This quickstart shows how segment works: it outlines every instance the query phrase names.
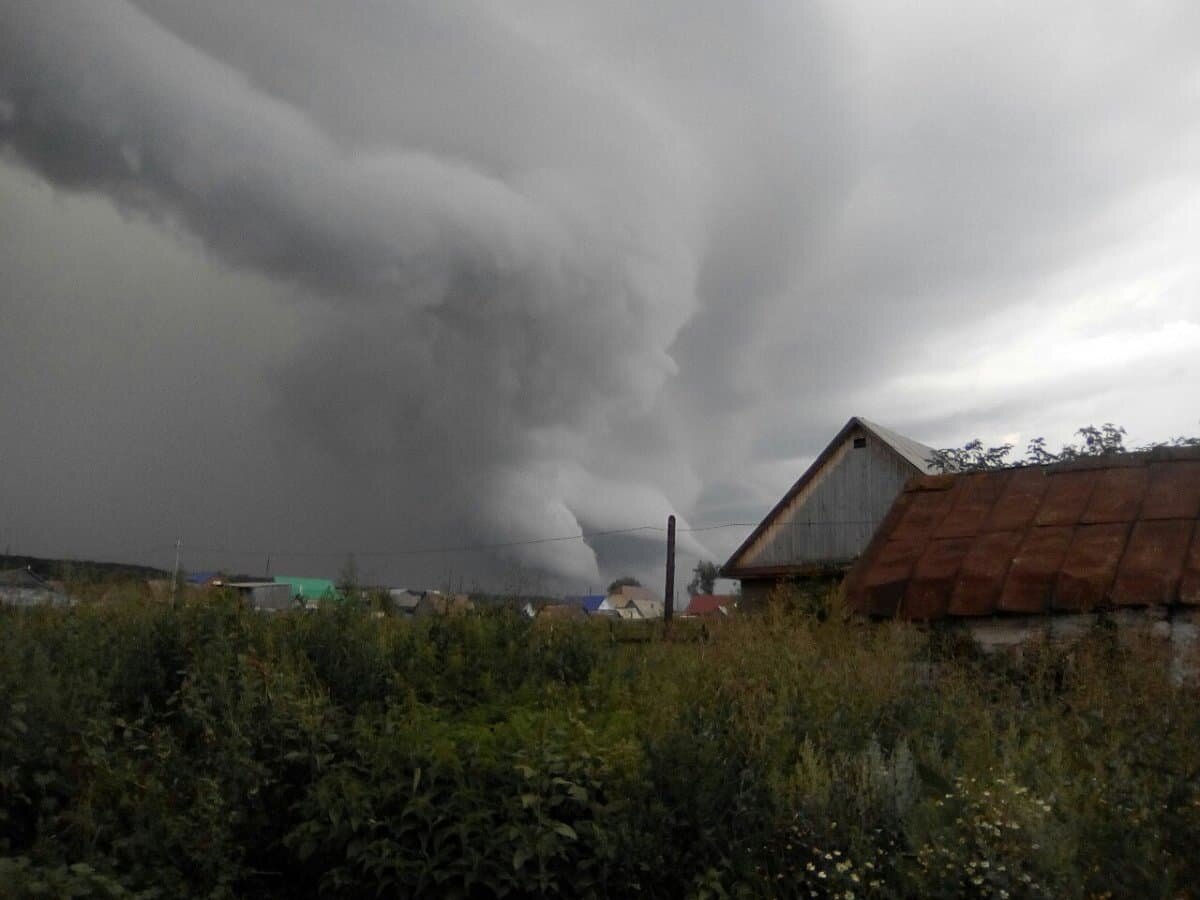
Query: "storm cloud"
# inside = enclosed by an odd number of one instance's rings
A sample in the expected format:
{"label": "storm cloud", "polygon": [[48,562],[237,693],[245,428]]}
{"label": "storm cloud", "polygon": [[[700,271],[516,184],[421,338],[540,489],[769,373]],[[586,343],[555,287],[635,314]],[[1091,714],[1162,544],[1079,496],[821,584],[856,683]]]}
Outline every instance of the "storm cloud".
{"label": "storm cloud", "polygon": [[[1088,4],[926,4],[902,14],[877,3],[418,3],[141,0],[0,0],[0,259],[3,263],[0,412],[7,423],[2,486],[11,512],[0,538],[42,553],[128,551],[162,562],[160,545],[182,534],[195,562],[261,568],[261,556],[328,573],[350,550],[381,581],[544,579],[544,586],[592,587],[621,572],[655,573],[662,550],[658,527],[670,512],[694,528],[756,520],[849,414],[868,415],[934,445],[1039,433],[1058,440],[1086,421],[1121,420],[1143,441],[1196,429],[1200,347],[1196,205],[1200,197],[1200,16],[1192,3],[1152,2],[1132,13]],[[685,554],[718,558],[745,534],[737,528],[682,533]],[[590,540],[529,543],[549,536],[626,531]],[[496,544],[482,553],[427,552]]]}

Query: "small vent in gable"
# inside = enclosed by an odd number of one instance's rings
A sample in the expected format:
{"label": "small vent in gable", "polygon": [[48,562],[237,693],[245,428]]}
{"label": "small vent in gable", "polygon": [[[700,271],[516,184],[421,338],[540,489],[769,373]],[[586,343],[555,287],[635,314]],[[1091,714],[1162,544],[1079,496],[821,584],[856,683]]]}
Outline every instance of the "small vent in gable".
{"label": "small vent in gable", "polygon": [[867,441],[865,437],[857,437],[853,439],[853,449],[860,449],[866,447]]}

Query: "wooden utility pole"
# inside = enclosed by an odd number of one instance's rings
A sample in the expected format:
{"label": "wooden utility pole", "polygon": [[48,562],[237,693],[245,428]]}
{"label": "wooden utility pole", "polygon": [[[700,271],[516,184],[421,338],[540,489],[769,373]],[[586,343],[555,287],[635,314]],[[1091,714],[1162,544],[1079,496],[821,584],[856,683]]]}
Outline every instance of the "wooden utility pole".
{"label": "wooden utility pole", "polygon": [[664,602],[664,620],[668,624],[672,621],[674,609],[675,549],[675,515],[669,515],[667,522],[667,548],[666,571]]}
{"label": "wooden utility pole", "polygon": [[172,577],[172,585],[171,604],[174,608],[177,603],[180,557],[181,539],[177,538],[175,545],[175,556],[174,567]]}

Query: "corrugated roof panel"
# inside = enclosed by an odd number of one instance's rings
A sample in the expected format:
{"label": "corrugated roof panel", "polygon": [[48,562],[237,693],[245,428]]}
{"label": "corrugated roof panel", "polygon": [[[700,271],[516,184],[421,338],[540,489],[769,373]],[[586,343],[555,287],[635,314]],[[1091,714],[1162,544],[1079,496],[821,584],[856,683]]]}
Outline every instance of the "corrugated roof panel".
{"label": "corrugated roof panel", "polygon": [[1047,488],[1033,523],[1038,526],[1054,526],[1073,525],[1079,522],[1089,502],[1096,483],[1095,473],[1088,471],[1073,471],[1052,474],[1048,478]]}
{"label": "corrugated roof panel", "polygon": [[[913,479],[882,525],[871,547],[847,580],[847,595],[856,609],[867,605],[861,585],[871,583],[880,612],[911,618],[988,615],[994,613],[1074,612],[1127,606],[1184,604],[1200,607],[1200,448],[1172,448],[1038,467]],[[981,530],[972,532],[991,496],[996,497]],[[948,598],[946,582],[956,572]]]}
{"label": "corrugated roof panel", "polygon": [[1094,475],[1095,486],[1081,520],[1083,524],[1130,522],[1136,519],[1144,497],[1148,480],[1148,471],[1145,466],[1107,469]]}
{"label": "corrugated roof panel", "polygon": [[1181,462],[1170,463],[1156,462],[1149,466],[1149,483],[1139,518],[1146,520],[1180,518],[1194,519],[1200,516],[1200,462]]}
{"label": "corrugated roof panel", "polygon": [[1195,520],[1173,519],[1139,521],[1134,526],[1111,593],[1112,603],[1121,606],[1168,605],[1176,601],[1184,568],[1185,559],[1195,526]]}
{"label": "corrugated roof panel", "polygon": [[937,538],[967,537],[976,535],[990,515],[1010,476],[1009,472],[991,473],[977,473],[961,478],[953,491],[954,499],[951,508],[939,526],[935,534]]}
{"label": "corrugated roof panel", "polygon": [[1186,557],[1179,585],[1179,598],[1182,603],[1193,606],[1200,606],[1200,527],[1197,527],[1193,534],[1190,548]]}
{"label": "corrugated roof panel", "polygon": [[1040,613],[1047,609],[1060,566],[1070,544],[1074,529],[1070,526],[1050,526],[1029,529],[1013,560],[996,608],[1005,612]]}
{"label": "corrugated roof panel", "polygon": [[924,542],[917,542],[901,540],[890,540],[882,547],[861,587],[865,608],[859,611],[876,616],[894,616],[898,609],[914,567],[924,547]]}
{"label": "corrugated roof panel", "polygon": [[1023,537],[1023,532],[1011,531],[1007,532],[992,532],[978,535],[963,559],[949,604],[948,613],[955,616],[969,616],[990,615],[995,611],[1010,565]]}
{"label": "corrugated roof panel", "polygon": [[961,563],[971,544],[970,538],[960,537],[933,541],[927,545],[914,567],[912,575],[902,601],[901,609],[905,618],[922,620],[939,618],[945,616]]}
{"label": "corrugated roof panel", "polygon": [[1108,591],[1113,582],[1124,549],[1130,526],[1127,522],[1119,522],[1079,526],[1075,531],[1070,545],[1063,559],[1053,593],[1052,607],[1058,611],[1085,612],[1105,606]]}
{"label": "corrugated roof panel", "polygon": [[1042,468],[1026,468],[1013,471],[1006,480],[1005,486],[983,527],[984,531],[1014,531],[1023,530],[1033,521],[1047,488],[1048,480]]}
{"label": "corrugated roof panel", "polygon": [[903,493],[907,507],[891,535],[894,539],[909,541],[923,541],[932,536],[951,507],[954,499],[953,493],[939,483],[932,489],[926,488],[924,482],[938,476],[915,476],[911,487]]}

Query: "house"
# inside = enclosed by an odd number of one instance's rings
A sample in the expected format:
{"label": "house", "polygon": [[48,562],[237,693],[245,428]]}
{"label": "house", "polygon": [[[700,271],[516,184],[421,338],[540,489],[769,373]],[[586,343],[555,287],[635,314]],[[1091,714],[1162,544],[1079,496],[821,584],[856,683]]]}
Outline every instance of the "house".
{"label": "house", "polygon": [[259,611],[274,612],[290,610],[295,607],[291,585],[272,581],[251,580],[225,581],[223,586],[237,595],[244,605]]}
{"label": "house", "polygon": [[185,580],[188,585],[193,587],[200,588],[211,587],[220,583],[222,576],[219,571],[202,571],[188,574]]}
{"label": "house", "polygon": [[388,591],[393,611],[400,616],[413,616],[424,593],[407,589],[399,588]]}
{"label": "house", "polygon": [[615,611],[619,618],[661,618],[663,614],[663,603],[652,591],[639,585],[623,585],[607,596],[597,608],[598,611]]}
{"label": "house", "polygon": [[291,597],[309,607],[323,601],[341,599],[340,595],[332,581],[328,579],[290,576],[275,576],[274,582],[288,585],[291,590]]}
{"label": "house", "polygon": [[698,594],[691,597],[688,606],[681,615],[691,617],[724,618],[731,614],[736,607],[738,598],[736,595],[722,595]]}
{"label": "house", "polygon": [[541,608],[537,614],[537,621],[584,621],[587,617],[587,613],[579,605],[567,603],[549,604]]}
{"label": "house", "polygon": [[605,599],[605,595],[583,595],[581,596],[570,596],[564,597],[563,603],[571,605],[576,605],[583,609],[587,614],[592,615],[600,611],[602,605]]}
{"label": "house", "polygon": [[662,619],[665,611],[664,602],[652,596],[638,596],[631,599],[628,608],[636,611],[634,618],[647,619]]}
{"label": "house", "polygon": [[418,617],[437,615],[463,615],[475,609],[474,604],[466,594],[455,594],[449,595],[434,591],[424,593],[413,610],[413,616]]}
{"label": "house", "polygon": [[860,417],[852,417],[723,566],[722,577],[741,579],[741,606],[761,607],[773,587],[781,580],[820,574],[841,575],[864,550],[898,494],[913,475],[931,473],[933,449]]}
{"label": "house", "polygon": [[0,571],[0,605],[24,607],[43,606],[67,607],[75,605],[77,601],[51,585],[48,581],[33,573],[31,569],[27,567]]}
{"label": "house", "polygon": [[969,473],[914,477],[897,498],[866,551],[845,580],[850,609],[867,616],[950,622],[967,628],[985,647],[1020,643],[1036,634],[1065,634],[1085,628],[1102,612],[1121,624],[1169,640],[1180,655],[1194,647],[1200,623],[1200,448],[1184,447],[1089,458],[1063,463]]}

